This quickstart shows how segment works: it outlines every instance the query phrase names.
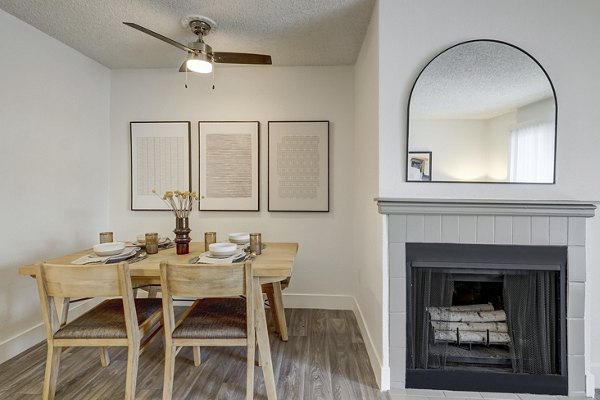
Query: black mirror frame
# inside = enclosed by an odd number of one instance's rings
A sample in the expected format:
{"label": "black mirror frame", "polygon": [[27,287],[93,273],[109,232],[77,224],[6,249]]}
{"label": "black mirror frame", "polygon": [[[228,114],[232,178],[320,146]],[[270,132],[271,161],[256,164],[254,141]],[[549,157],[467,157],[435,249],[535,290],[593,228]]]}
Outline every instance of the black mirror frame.
{"label": "black mirror frame", "polygon": [[[475,39],[458,43],[447,48],[440,52],[431,59],[427,63],[421,70],[417,76],[411,88],[407,106],[406,146],[404,168],[405,166],[405,183],[457,183],[461,184],[466,183],[489,184],[513,184],[536,185],[551,185],[556,184],[556,173],[557,147],[558,105],[556,92],[554,85],[547,72],[544,68],[531,54],[519,47],[510,43],[494,39]],[[444,53],[456,47],[465,44],[474,42],[492,42],[506,45],[520,51],[525,54],[539,66],[548,80],[552,90],[553,94],[555,108],[554,123],[554,165],[553,178],[552,182],[507,182],[473,181],[440,181],[434,180],[432,173],[431,180],[425,181],[417,181],[408,179],[409,138],[410,132],[410,109],[413,92],[420,77],[430,64],[437,58]]]}

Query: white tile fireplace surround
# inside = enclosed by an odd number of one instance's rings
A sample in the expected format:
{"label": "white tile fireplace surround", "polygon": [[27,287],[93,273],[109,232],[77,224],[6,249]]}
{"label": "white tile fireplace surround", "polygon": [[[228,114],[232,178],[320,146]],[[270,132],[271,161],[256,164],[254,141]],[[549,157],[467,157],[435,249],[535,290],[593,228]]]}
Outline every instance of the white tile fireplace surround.
{"label": "white tile fireplace surround", "polygon": [[588,371],[590,352],[586,349],[585,310],[586,256],[586,218],[593,217],[596,207],[594,202],[561,201],[455,200],[419,199],[400,199],[380,198],[378,202],[380,213],[387,215],[389,256],[389,320],[390,380],[392,389],[405,389],[407,343],[406,332],[407,303],[406,298],[406,243],[439,243],[546,246],[565,246],[567,250],[567,355],[568,391],[570,396],[583,396],[593,388],[593,377]]}

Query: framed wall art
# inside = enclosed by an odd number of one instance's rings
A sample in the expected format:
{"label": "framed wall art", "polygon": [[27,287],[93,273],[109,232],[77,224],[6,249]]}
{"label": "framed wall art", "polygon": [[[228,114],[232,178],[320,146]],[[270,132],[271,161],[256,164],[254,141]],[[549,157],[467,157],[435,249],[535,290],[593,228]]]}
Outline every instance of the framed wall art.
{"label": "framed wall art", "polygon": [[329,212],[329,121],[269,121],[268,126],[268,211],[292,211]]}
{"label": "framed wall art", "polygon": [[166,205],[153,191],[162,196],[164,192],[174,190],[191,190],[191,155],[190,150],[191,126],[189,121],[136,121],[130,123],[131,173],[131,210],[169,210]]}
{"label": "framed wall art", "polygon": [[200,121],[199,126],[199,181],[200,211],[259,211],[259,121]]}

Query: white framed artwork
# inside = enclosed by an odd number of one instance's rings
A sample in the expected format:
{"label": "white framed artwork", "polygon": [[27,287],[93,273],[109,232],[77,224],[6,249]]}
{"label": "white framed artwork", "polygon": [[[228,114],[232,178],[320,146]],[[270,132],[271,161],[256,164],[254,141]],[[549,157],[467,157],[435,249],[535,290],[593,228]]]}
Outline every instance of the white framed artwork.
{"label": "white framed artwork", "polygon": [[268,211],[329,212],[329,121],[269,121],[268,126]]}
{"label": "white framed artwork", "polygon": [[191,155],[190,150],[191,126],[189,121],[132,121],[130,125],[131,173],[131,210],[169,210],[168,206],[160,199],[166,191],[182,190],[191,191]]}
{"label": "white framed artwork", "polygon": [[200,211],[259,211],[259,121],[200,121],[199,126],[199,181]]}

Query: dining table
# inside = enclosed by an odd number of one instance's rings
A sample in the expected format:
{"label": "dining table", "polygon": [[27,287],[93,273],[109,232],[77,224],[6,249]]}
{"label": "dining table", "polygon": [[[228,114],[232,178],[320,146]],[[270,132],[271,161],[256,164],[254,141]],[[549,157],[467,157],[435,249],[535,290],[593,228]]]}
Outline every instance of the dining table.
{"label": "dining table", "polygon": [[[298,249],[298,243],[265,242],[260,255],[252,255],[249,260],[252,264],[253,276],[255,280],[255,292],[253,296],[256,311],[255,315],[258,346],[263,368],[266,390],[269,399],[276,399],[274,376],[273,372],[264,305],[262,287],[269,286],[273,294],[270,298],[274,304],[269,304],[273,312],[273,316],[283,341],[287,340],[287,330],[281,292],[281,282],[288,279],[292,276],[295,259]],[[144,257],[138,257],[136,261],[128,264],[133,286],[138,287],[160,284],[160,263],[164,261],[174,263],[187,263],[198,257],[205,252],[205,246],[203,242],[190,242],[189,253],[181,255],[176,253],[175,247],[161,249],[155,254],[150,254]],[[74,261],[94,252],[89,248],[74,253],[42,261],[53,264],[70,264]],[[65,301],[60,304],[56,304],[59,318],[65,322],[68,313],[69,301]],[[35,264],[19,267],[19,274],[35,277]],[[85,269],[85,264],[80,266]]]}

